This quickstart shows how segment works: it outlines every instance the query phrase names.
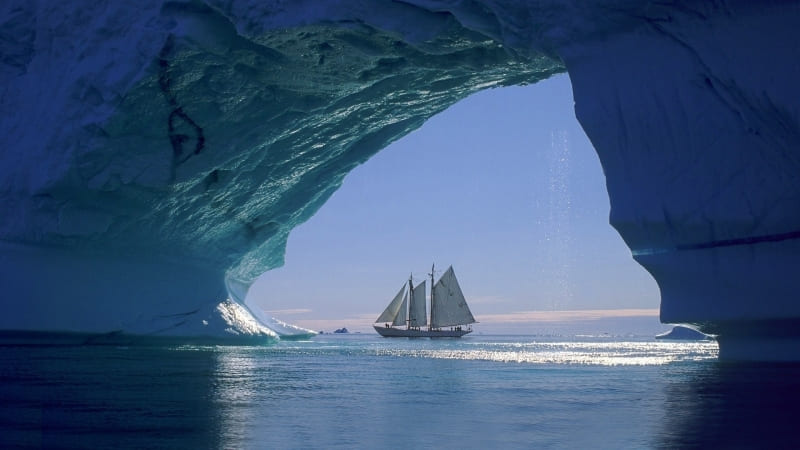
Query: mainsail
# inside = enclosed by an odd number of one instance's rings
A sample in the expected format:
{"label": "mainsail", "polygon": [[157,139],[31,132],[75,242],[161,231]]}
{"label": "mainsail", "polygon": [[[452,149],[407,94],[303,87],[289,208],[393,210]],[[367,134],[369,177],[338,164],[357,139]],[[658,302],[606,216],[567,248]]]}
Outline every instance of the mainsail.
{"label": "mainsail", "polygon": [[408,315],[407,311],[408,305],[408,300],[409,294],[407,291],[404,296],[399,310],[392,323],[393,326],[405,325],[407,321]]}
{"label": "mainsail", "polygon": [[431,320],[431,327],[434,328],[475,323],[476,321],[467,305],[465,298],[455,276],[452,266],[451,265],[434,286],[432,291]]}
{"label": "mainsail", "polygon": [[426,295],[426,282],[423,280],[417,287],[413,288],[410,302],[409,313],[409,327],[422,327],[427,326]]}
{"label": "mainsail", "polygon": [[408,297],[406,291],[406,286],[404,283],[400,290],[392,301],[378,318],[375,322],[390,322],[394,325],[401,325],[405,324],[407,317],[407,301]]}

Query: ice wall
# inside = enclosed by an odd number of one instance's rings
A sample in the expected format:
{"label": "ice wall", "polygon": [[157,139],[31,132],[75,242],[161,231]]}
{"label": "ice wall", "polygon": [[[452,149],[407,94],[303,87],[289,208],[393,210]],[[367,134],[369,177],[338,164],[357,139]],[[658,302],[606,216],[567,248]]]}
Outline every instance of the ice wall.
{"label": "ice wall", "polygon": [[724,355],[748,357],[767,344],[778,358],[793,358],[800,302],[795,302],[798,230],[798,74],[797,4],[789,2],[704,2],[453,0],[224,1],[70,2],[10,0],[0,5],[0,185],[3,301],[11,313],[0,316],[0,329],[29,329],[235,335],[261,329],[234,324],[224,305],[239,305],[250,281],[262,272],[281,264],[288,232],[315,212],[352,168],[449,105],[478,90],[505,85],[532,83],[568,68],[573,82],[578,117],[601,157],[612,203],[611,221],[662,289],[662,321],[690,323],[719,336]]}
{"label": "ice wall", "polygon": [[636,260],[649,270],[661,287],[661,322],[693,324],[705,333],[718,334],[722,358],[789,359],[799,358],[800,281],[796,275],[800,260],[800,100],[800,34],[797,27],[800,7],[786,2],[723,2],[647,9],[638,28],[597,41],[565,46],[560,51],[569,70],[575,95],[577,116],[601,157],[612,206],[611,221],[630,247]]}

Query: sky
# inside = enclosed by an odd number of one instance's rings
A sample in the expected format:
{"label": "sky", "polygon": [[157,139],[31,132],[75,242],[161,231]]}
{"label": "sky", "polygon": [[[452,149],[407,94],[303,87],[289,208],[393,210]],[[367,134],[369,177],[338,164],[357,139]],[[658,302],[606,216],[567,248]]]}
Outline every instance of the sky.
{"label": "sky", "polygon": [[284,267],[266,273],[250,288],[248,304],[282,320],[317,330],[343,327],[367,329],[412,273],[415,283],[422,280],[435,262],[438,276],[452,264],[474,316],[488,330],[503,325],[518,328],[543,323],[564,311],[574,311],[569,320],[595,320],[601,317],[638,317],[657,326],[658,288],[651,276],[632,259],[629,249],[608,222],[609,204],[603,172],[595,151],[574,116],[572,90],[565,73],[530,86],[501,88],[479,92],[430,119],[420,128],[389,146],[347,175],[343,185],[313,217],[290,233]]}

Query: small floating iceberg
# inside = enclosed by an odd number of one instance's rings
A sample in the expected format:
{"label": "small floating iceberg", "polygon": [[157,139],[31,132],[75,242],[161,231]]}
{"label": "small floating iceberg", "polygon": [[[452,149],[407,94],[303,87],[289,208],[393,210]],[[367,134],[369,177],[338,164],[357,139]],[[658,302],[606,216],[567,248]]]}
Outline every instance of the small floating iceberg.
{"label": "small floating iceberg", "polygon": [[674,327],[669,331],[655,336],[656,339],[677,340],[712,340],[713,337],[688,327],[679,325]]}
{"label": "small floating iceberg", "polygon": [[266,327],[277,333],[281,340],[298,340],[310,338],[319,333],[312,330],[303,328],[298,326],[287,323],[273,317],[262,316],[260,319]]}

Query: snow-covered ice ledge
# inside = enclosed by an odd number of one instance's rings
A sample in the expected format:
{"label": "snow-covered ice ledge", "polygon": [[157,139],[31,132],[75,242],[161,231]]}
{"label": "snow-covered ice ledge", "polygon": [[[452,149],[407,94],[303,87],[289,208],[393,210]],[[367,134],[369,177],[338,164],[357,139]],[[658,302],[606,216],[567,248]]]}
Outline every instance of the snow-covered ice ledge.
{"label": "snow-covered ice ledge", "polygon": [[[185,262],[163,260],[156,255],[109,255],[101,253],[15,244],[0,241],[0,285],[3,289],[4,314],[0,315],[0,330],[64,332],[84,334],[89,342],[100,343],[142,341],[135,338],[186,338],[194,342],[267,342],[277,339],[278,335],[254,318],[246,306],[229,299],[220,268],[196,266]],[[60,340],[59,334],[50,334]]]}
{"label": "snow-covered ice ledge", "polygon": [[[181,327],[164,328],[161,319],[197,311],[214,312],[230,296],[240,307],[247,284],[263,271],[281,265],[288,231],[311,216],[339,185],[348,171],[459,99],[487,87],[531,83],[568,69],[573,85],[577,116],[598,152],[607,178],[613,224],[662,289],[662,321],[692,324],[719,337],[722,358],[792,359],[799,328],[785,325],[800,318],[798,236],[800,229],[800,46],[797,3],[744,1],[673,3],[630,0],[532,2],[516,0],[457,2],[442,0],[376,1],[147,1],[128,6],[123,2],[34,2],[11,0],[0,6],[2,31],[0,67],[0,181],[3,307],[2,329],[154,332]],[[228,293],[225,277],[245,287]]]}

